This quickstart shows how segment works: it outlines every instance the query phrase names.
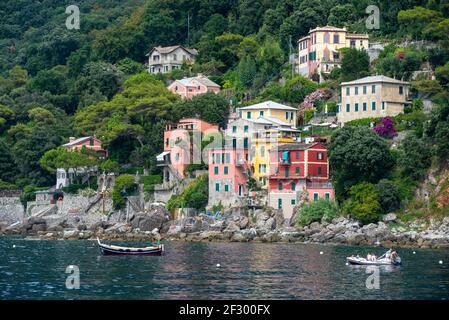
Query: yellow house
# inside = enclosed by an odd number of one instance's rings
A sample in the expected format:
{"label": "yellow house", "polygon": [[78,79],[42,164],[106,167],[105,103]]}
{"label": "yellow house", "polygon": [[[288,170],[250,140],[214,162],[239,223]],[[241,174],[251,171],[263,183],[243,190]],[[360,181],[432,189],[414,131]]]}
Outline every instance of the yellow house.
{"label": "yellow house", "polygon": [[241,108],[237,108],[240,118],[252,120],[257,119],[260,117],[263,117],[269,120],[273,118],[282,121],[282,122],[292,126],[296,126],[297,122],[297,109],[292,107],[281,104],[271,101],[267,101],[261,103]]}
{"label": "yellow house", "polygon": [[339,28],[331,26],[324,26],[310,30],[308,35],[298,40],[298,67],[299,73],[307,77],[312,78],[316,75],[320,76],[320,81],[323,74],[329,74],[334,67],[341,65],[341,59],[339,49],[346,48],[352,48],[368,50],[369,46],[369,38],[368,34],[361,34],[349,33],[346,28]]}

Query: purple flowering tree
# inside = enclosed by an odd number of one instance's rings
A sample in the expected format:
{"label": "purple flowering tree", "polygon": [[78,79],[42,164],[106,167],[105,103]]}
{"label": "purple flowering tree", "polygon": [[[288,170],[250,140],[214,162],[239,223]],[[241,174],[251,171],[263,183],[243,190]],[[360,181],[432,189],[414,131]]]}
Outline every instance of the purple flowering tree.
{"label": "purple flowering tree", "polygon": [[377,134],[385,138],[392,138],[396,136],[397,136],[397,132],[395,128],[394,127],[394,120],[389,117],[384,117],[373,129]]}

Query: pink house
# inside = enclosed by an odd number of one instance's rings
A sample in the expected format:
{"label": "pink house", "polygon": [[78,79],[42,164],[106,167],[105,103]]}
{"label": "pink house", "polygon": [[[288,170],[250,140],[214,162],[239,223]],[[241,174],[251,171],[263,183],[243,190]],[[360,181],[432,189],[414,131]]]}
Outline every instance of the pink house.
{"label": "pink house", "polygon": [[247,195],[247,181],[251,168],[247,160],[247,156],[248,150],[243,148],[217,148],[209,150],[209,206],[216,205],[220,203],[225,206],[230,206],[240,203],[244,196]]}
{"label": "pink house", "polygon": [[168,90],[169,90],[173,93],[178,94],[185,99],[190,99],[194,96],[205,93],[210,92],[216,93],[216,94],[220,92],[220,86],[212,81],[206,77],[200,76],[190,78],[186,78],[179,80],[175,80],[172,84],[168,86]]}
{"label": "pink house", "polygon": [[181,120],[175,125],[167,125],[164,134],[164,150],[161,154],[157,156],[157,165],[163,167],[164,182],[171,182],[174,178],[179,179],[185,178],[185,170],[189,164],[199,164],[202,162],[200,149],[197,147],[201,145],[201,137],[219,132],[218,126],[195,118],[186,118]]}
{"label": "pink house", "polygon": [[90,150],[96,151],[98,153],[102,156],[105,157],[107,156],[107,151],[103,149],[101,140],[95,137],[91,136],[86,136],[88,137],[83,137],[79,138],[71,137],[69,138],[69,142],[61,146],[67,149],[69,151],[79,151],[84,147]]}

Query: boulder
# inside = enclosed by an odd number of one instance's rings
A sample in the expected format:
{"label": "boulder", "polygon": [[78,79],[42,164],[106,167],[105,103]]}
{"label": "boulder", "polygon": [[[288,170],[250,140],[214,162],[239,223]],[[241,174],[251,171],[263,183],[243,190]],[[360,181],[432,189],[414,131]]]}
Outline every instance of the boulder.
{"label": "boulder", "polygon": [[383,216],[383,222],[388,223],[389,223],[393,222],[397,220],[397,215],[393,213],[390,213]]}
{"label": "boulder", "polygon": [[240,227],[233,221],[229,221],[227,225],[227,226],[224,231],[227,232],[235,232],[240,230]]}
{"label": "boulder", "polygon": [[159,210],[159,208],[155,210],[149,214],[137,214],[131,222],[132,228],[138,228],[143,231],[150,231],[156,228],[161,229],[163,224],[163,223],[167,221],[166,214],[166,210]]}
{"label": "boulder", "polygon": [[79,234],[78,231],[79,230],[64,230],[63,233],[63,238],[66,239],[73,239],[77,238]]}
{"label": "boulder", "polygon": [[247,236],[243,233],[239,231],[240,232],[235,232],[231,238],[231,241],[236,242],[248,242],[249,240]]}
{"label": "boulder", "polygon": [[240,228],[241,229],[246,229],[248,227],[249,223],[249,221],[248,217],[242,217],[239,222],[238,225]]}

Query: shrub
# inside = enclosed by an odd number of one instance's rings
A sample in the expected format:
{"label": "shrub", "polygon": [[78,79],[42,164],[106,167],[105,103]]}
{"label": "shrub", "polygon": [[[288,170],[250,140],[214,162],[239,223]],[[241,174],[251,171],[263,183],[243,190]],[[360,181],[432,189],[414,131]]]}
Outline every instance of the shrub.
{"label": "shrub", "polygon": [[379,195],[380,204],[384,212],[387,213],[393,212],[399,209],[400,207],[401,200],[398,188],[391,180],[384,179],[379,181],[379,182],[376,186],[376,190]]}
{"label": "shrub", "polygon": [[16,190],[19,188],[13,184],[6,182],[2,180],[0,180],[0,190]]}
{"label": "shrub", "polygon": [[311,202],[300,208],[298,217],[297,222],[298,225],[303,226],[308,225],[313,222],[317,221],[321,221],[323,219],[326,221],[330,221],[335,218],[339,216],[339,209],[337,203],[322,199],[317,201]]}
{"label": "shrub", "polygon": [[195,208],[200,210],[204,210],[208,202],[208,176],[209,175],[205,174],[192,181],[180,195],[175,195],[171,197],[167,204],[167,209],[171,211],[177,208]]}
{"label": "shrub", "polygon": [[393,120],[389,117],[385,117],[380,121],[378,125],[376,125],[373,129],[376,133],[382,137],[386,138],[390,138],[390,139],[398,135],[397,134],[395,127],[394,129],[394,124]]}
{"label": "shrub", "polygon": [[365,224],[378,221],[380,216],[382,212],[379,196],[374,185],[370,183],[362,182],[350,188],[349,195],[350,196],[348,200],[346,200],[343,206],[343,212],[348,215],[349,215]]}
{"label": "shrub", "polygon": [[377,117],[369,117],[371,118],[356,119],[345,123],[345,126],[350,127],[371,127],[372,124],[375,124],[381,120],[383,118]]}
{"label": "shrub", "polygon": [[134,177],[130,175],[123,175],[116,178],[112,193],[112,198],[115,209],[120,209],[125,207],[126,202],[125,197],[131,194],[136,191],[137,187]]}
{"label": "shrub", "polygon": [[162,183],[162,177],[159,175],[150,175],[146,176],[142,176],[140,182],[144,184],[144,191],[149,192],[155,191],[154,190],[154,185]]}

